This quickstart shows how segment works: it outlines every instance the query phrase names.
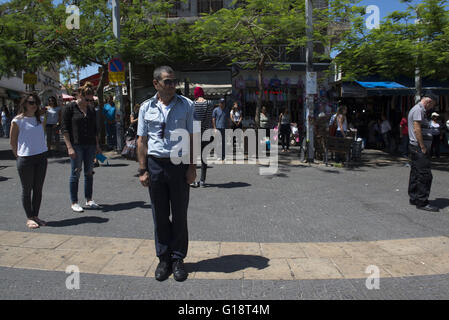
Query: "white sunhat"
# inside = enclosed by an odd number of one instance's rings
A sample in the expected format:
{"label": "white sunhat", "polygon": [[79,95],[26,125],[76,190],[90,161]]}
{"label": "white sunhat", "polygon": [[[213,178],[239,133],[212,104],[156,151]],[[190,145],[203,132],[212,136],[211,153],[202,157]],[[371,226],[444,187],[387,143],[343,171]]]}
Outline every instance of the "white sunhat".
{"label": "white sunhat", "polygon": [[449,131],[449,120],[447,120],[446,125],[446,126]]}
{"label": "white sunhat", "polygon": [[431,115],[431,117],[435,117],[433,116],[438,117],[439,117],[439,114],[435,112],[434,111]]}

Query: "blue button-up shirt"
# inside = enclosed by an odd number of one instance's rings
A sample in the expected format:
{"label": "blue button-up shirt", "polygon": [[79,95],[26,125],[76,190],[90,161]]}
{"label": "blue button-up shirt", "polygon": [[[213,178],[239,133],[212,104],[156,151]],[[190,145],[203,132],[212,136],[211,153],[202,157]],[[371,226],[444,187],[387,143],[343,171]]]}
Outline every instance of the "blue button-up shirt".
{"label": "blue button-up shirt", "polygon": [[[179,128],[190,134],[194,133],[193,132],[194,109],[192,100],[176,94],[170,103],[171,107],[165,119],[163,111],[158,104],[158,99],[157,94],[142,103],[139,113],[137,135],[148,137],[148,154],[160,158],[168,158],[175,147],[180,142],[179,131],[175,132]],[[189,154],[190,139],[182,138],[182,155]],[[164,136],[161,139],[161,133],[164,128]],[[176,141],[171,141],[171,137],[175,138],[178,137]],[[181,150],[178,155],[181,156]]]}

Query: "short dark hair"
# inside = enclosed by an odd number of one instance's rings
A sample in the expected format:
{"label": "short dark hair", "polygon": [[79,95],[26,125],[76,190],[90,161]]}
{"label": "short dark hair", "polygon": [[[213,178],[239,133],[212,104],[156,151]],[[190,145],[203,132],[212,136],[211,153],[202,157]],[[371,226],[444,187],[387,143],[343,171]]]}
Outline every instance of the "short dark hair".
{"label": "short dark hair", "polygon": [[436,103],[438,103],[439,99],[438,95],[435,94],[431,92],[428,92],[422,96],[424,97],[422,98],[426,97],[431,99]]}

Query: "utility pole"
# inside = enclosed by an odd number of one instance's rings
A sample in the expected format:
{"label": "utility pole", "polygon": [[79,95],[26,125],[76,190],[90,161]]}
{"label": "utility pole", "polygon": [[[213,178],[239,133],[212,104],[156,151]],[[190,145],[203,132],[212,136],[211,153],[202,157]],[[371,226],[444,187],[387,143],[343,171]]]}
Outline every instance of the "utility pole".
{"label": "utility pole", "polygon": [[[117,148],[120,153],[123,148],[123,136],[124,114],[125,111],[123,105],[122,88],[118,84],[115,88],[116,96],[116,112],[119,111],[120,115],[120,121],[116,124],[117,140]],[[120,9],[118,0],[112,0],[112,6],[113,28],[113,33],[117,40],[118,44],[120,44]],[[120,54],[116,54],[116,58],[120,58]],[[117,105],[118,101],[118,107]]]}
{"label": "utility pole", "polygon": [[[420,101],[422,93],[422,80],[420,70],[418,64],[419,59],[420,61],[420,57],[418,56],[415,63],[416,63],[415,70],[415,103],[417,103]],[[419,12],[417,7],[415,10],[416,11],[417,19],[415,20],[415,24],[417,25],[422,22],[421,21],[419,17]],[[418,46],[421,39],[418,38]]]}
{"label": "utility pole", "polygon": [[305,0],[306,28],[307,45],[306,56],[306,78],[305,85],[306,97],[305,102],[306,106],[305,111],[306,137],[307,153],[308,154],[304,156],[307,157],[307,162],[312,163],[314,160],[314,140],[313,123],[309,120],[313,119],[314,111],[314,102],[313,95],[316,90],[316,83],[313,83],[312,79],[317,79],[312,75],[313,71],[313,22],[312,18],[313,12],[312,0]]}

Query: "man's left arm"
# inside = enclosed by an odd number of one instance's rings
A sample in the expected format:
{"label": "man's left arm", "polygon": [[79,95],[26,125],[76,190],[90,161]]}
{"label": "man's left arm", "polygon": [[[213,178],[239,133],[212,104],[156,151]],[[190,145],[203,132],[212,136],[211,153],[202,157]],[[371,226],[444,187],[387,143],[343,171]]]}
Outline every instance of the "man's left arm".
{"label": "man's left arm", "polygon": [[190,143],[189,142],[190,147],[189,152],[190,161],[188,169],[186,175],[186,180],[188,184],[190,184],[194,182],[196,178],[196,164],[195,162],[193,149],[194,143],[193,134],[194,130],[193,125],[194,117],[194,113],[193,102],[190,106],[187,118],[187,129],[189,133]]}

